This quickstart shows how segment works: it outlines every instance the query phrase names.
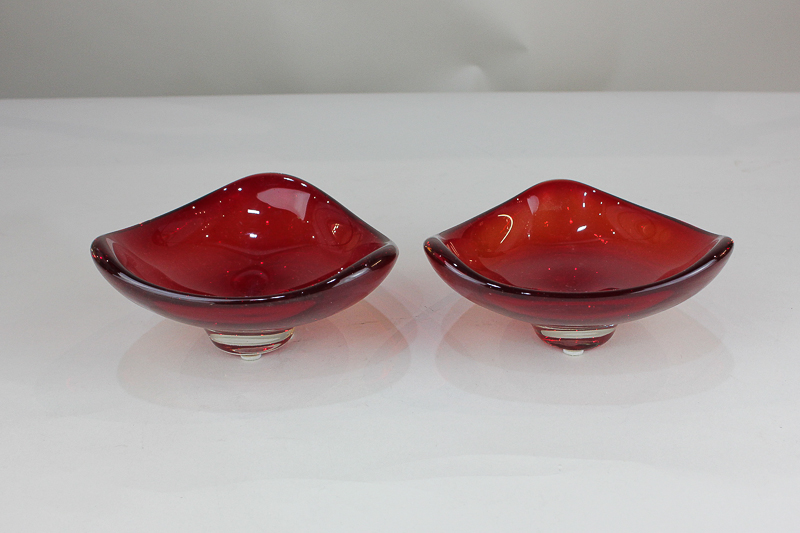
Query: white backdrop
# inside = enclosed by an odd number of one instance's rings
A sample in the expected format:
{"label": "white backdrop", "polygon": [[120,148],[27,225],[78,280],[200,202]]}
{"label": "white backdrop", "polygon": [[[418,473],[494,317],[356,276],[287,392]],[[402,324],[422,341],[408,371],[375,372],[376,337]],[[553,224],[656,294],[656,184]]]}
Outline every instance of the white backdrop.
{"label": "white backdrop", "polygon": [[0,97],[121,96],[274,93],[511,90],[800,90],[800,2],[796,0],[673,0],[666,2],[631,0],[406,0],[398,3],[373,0],[236,0],[225,2],[210,0],[142,0],[135,2],[100,0],[0,0]]}

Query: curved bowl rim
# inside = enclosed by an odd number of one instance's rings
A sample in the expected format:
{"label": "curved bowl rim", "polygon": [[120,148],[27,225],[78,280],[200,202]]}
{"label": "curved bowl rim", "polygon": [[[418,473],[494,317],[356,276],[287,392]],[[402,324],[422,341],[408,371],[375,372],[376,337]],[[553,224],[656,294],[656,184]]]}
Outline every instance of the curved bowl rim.
{"label": "curved bowl rim", "polygon": [[[494,291],[527,297],[567,299],[597,299],[628,295],[657,289],[683,281],[704,270],[722,259],[732,251],[734,243],[730,237],[712,233],[672,217],[615,196],[602,190],[577,181],[560,179],[543,181],[480,214],[426,239],[424,249],[430,260],[455,271],[456,275]],[[699,259],[685,269],[669,277],[647,284],[612,290],[576,292],[544,291],[511,285],[493,280],[475,271],[458,258],[446,244],[446,239],[442,236],[460,227],[479,220],[495,210],[523,195],[532,189],[541,185],[554,182],[570,183],[593,189],[650,213],[679,223],[701,233],[714,237],[713,246]]]}
{"label": "curved bowl rim", "polygon": [[[150,293],[189,303],[212,303],[226,305],[278,302],[285,300],[291,300],[333,288],[365,268],[370,268],[383,260],[394,261],[398,254],[398,247],[383,234],[357,216],[329,195],[315,186],[300,178],[285,173],[260,173],[243,177],[172,210],[140,223],[98,236],[92,243],[90,250],[96,265],[110,275],[125,283]],[[290,178],[320,193],[339,207],[352,219],[360,222],[383,243],[380,247],[348,265],[333,275],[318,282],[279,293],[254,296],[233,297],[202,295],[169,289],[151,282],[133,274],[122,265],[114,253],[105,246],[106,239],[116,234],[127,231],[190,207],[194,203],[243,180],[266,175]],[[107,257],[108,261],[102,261],[98,252]]]}

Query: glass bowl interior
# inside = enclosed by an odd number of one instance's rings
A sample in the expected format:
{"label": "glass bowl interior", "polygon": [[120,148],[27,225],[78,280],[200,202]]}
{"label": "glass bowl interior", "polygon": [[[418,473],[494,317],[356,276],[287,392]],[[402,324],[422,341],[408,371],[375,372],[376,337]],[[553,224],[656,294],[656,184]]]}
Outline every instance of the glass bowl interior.
{"label": "glass bowl interior", "polygon": [[315,187],[297,178],[278,174],[266,174],[244,178],[180,208],[152,220],[99,238],[100,243],[130,275],[158,288],[191,295],[230,298],[243,298],[275,295],[308,287],[330,278],[386,244],[390,241]]}
{"label": "glass bowl interior", "polygon": [[536,291],[562,293],[590,293],[631,289],[664,281],[693,267],[712,251],[724,238],[669,217],[646,209],[578,182],[558,180],[542,183],[501,205],[439,235],[439,239],[462,262],[477,274],[497,283]]}

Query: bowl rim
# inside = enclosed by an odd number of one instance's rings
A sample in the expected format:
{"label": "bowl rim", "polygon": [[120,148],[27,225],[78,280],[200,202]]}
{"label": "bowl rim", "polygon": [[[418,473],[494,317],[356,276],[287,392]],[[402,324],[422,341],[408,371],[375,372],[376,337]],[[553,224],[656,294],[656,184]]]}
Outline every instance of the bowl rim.
{"label": "bowl rim", "polygon": [[[681,282],[699,274],[725,258],[733,250],[734,241],[729,237],[712,233],[672,217],[616,196],[597,188],[574,180],[556,179],[538,183],[505,201],[469,219],[426,239],[424,249],[430,260],[448,269],[461,278],[498,292],[525,297],[568,299],[601,299],[651,291]],[[459,259],[447,245],[444,235],[463,226],[476,222],[502,206],[524,195],[533,188],[552,183],[576,184],[602,193],[627,204],[662,218],[671,220],[698,232],[714,237],[712,245],[704,255],[689,266],[681,271],[666,278],[647,284],[617,289],[597,291],[545,291],[521,287],[500,282],[487,277],[467,266],[465,262]]]}
{"label": "bowl rim", "polygon": [[[268,303],[292,300],[334,288],[365,269],[373,270],[381,261],[393,262],[398,254],[398,248],[390,239],[360,218],[329,195],[315,186],[300,178],[285,173],[258,173],[241,178],[221,187],[183,205],[143,222],[98,236],[92,242],[90,250],[96,266],[109,275],[126,284],[152,294],[189,303],[230,305],[254,303]],[[196,202],[243,181],[264,176],[289,178],[319,193],[342,210],[348,217],[361,223],[383,244],[376,249],[348,265],[331,276],[317,282],[279,293],[254,296],[225,296],[203,295],[169,289],[137,276],[124,267],[115,254],[106,244],[114,235],[134,229],[190,207]]]}

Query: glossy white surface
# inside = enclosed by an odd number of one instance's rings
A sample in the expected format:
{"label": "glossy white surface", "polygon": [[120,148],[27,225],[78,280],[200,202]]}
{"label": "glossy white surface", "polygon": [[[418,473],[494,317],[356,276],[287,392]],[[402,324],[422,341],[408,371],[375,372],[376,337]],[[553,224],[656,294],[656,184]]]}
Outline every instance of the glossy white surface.
{"label": "glossy white surface", "polygon": [[[0,514],[8,531],[721,531],[791,531],[800,529],[800,360],[798,356],[800,255],[795,236],[800,218],[800,95],[796,94],[539,94],[393,95],[0,101],[0,288],[2,300],[0,327]],[[298,328],[290,344],[254,363],[215,350],[203,330],[167,321],[122,298],[96,272],[87,249],[93,237],[159,215],[235,179],[258,171],[278,171],[303,176],[397,242],[401,258],[384,284],[365,301],[327,320]],[[734,253],[719,277],[693,299],[669,311],[619,328],[607,345],[572,358],[538,340],[532,328],[472,305],[452,292],[428,265],[421,247],[424,238],[506,200],[536,182],[557,177],[579,180],[737,241]]]}

